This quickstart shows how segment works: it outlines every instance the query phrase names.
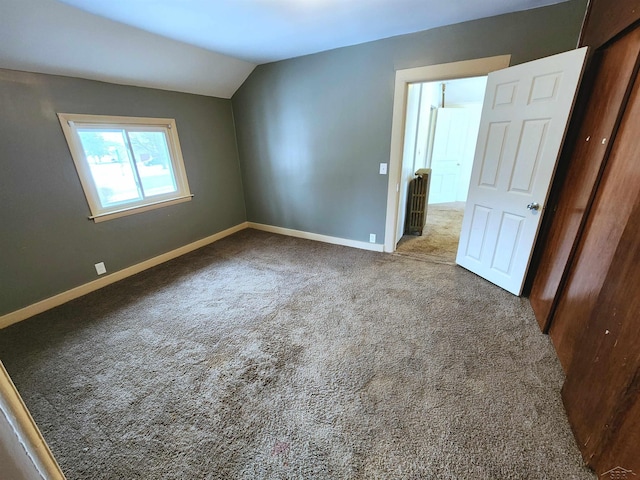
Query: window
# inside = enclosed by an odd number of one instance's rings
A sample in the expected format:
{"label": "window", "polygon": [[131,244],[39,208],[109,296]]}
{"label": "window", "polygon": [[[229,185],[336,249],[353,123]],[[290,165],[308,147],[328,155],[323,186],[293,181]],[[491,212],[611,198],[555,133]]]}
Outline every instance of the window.
{"label": "window", "polygon": [[184,167],[175,120],[165,119],[68,114],[60,113],[59,118],[86,196],[91,212],[90,218],[97,222],[168,205],[190,200],[191,196]]}

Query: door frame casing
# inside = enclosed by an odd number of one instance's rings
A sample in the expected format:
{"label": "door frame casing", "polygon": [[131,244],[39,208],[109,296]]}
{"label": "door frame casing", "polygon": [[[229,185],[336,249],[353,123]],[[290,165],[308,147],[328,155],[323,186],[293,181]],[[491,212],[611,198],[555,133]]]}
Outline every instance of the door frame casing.
{"label": "door frame casing", "polygon": [[510,66],[511,54],[469,60],[398,70],[396,71],[392,120],[391,143],[390,154],[386,220],[385,227],[384,251],[390,253],[394,252],[397,243],[396,232],[400,202],[400,180],[402,173],[405,121],[407,101],[408,84],[471,77],[484,75]]}

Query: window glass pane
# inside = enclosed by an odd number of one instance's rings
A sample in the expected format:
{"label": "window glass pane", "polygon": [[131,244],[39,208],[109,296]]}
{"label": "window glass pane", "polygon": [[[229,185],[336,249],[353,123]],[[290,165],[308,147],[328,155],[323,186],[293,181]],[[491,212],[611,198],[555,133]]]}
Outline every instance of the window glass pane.
{"label": "window glass pane", "polygon": [[172,167],[165,134],[163,131],[157,131],[135,132],[129,131],[128,133],[134,155],[136,159],[136,164],[142,185],[145,197],[169,193],[177,191],[177,188]]}
{"label": "window glass pane", "polygon": [[126,144],[123,130],[79,128],[78,132],[82,145],[100,201],[103,207],[108,207],[134,200],[143,199],[137,186],[134,170]]}

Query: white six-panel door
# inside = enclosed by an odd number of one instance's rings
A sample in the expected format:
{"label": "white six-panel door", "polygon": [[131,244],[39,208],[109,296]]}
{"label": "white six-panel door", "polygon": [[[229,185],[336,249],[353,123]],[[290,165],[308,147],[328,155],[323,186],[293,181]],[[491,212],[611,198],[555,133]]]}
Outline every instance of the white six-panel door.
{"label": "white six-panel door", "polygon": [[494,72],[489,74],[471,178],[456,261],[462,266],[516,295],[521,293],[551,182],[582,72],[587,48],[582,48]]}
{"label": "white six-panel door", "polygon": [[471,173],[481,112],[479,107],[470,107],[466,108],[439,108],[437,112],[433,151],[431,161],[432,172],[430,181],[429,204],[433,204],[460,201],[466,201]]}

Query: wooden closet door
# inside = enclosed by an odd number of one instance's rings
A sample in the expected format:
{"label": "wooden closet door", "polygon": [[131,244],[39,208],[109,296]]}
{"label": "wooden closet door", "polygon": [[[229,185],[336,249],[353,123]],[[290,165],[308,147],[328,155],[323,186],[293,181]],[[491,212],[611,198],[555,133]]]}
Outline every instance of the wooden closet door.
{"label": "wooden closet door", "polygon": [[569,160],[569,166],[561,186],[557,205],[529,297],[542,332],[548,331],[554,309],[582,228],[601,170],[610,148],[612,135],[618,124],[640,53],[640,29],[636,29],[608,47],[595,53],[589,68],[596,71],[595,78],[587,85],[592,92],[584,112],[584,118]]}
{"label": "wooden closet door", "polygon": [[640,291],[640,192],[636,192],[635,205],[627,226],[622,236],[596,307],[580,340],[581,350],[575,354],[562,391],[562,395],[569,420],[585,460],[600,475],[618,466],[640,474],[640,348]]}
{"label": "wooden closet door", "polygon": [[582,266],[590,256],[601,255],[603,244],[607,242],[613,244],[603,252],[610,261],[606,269],[591,272],[592,278],[600,277],[597,282],[581,281],[581,290],[573,290],[573,294],[586,293],[588,284],[602,284],[590,314],[581,322],[583,330],[578,337],[579,348],[574,352],[562,393],[569,420],[586,462],[600,475],[618,466],[640,475],[640,154],[640,81],[637,80],[615,143],[590,215],[576,270],[588,275]]}
{"label": "wooden closet door", "polygon": [[587,13],[581,35],[579,46],[589,46],[593,48],[598,48],[612,39],[613,37],[640,20],[640,0],[590,0]]}
{"label": "wooden closet door", "polygon": [[588,325],[593,311],[598,304],[598,299],[617,251],[623,233],[628,224],[640,183],[640,163],[637,156],[640,151],[640,101],[638,91],[638,83],[636,80],[611,151],[607,164],[581,238],[565,287],[562,292],[550,331],[550,335],[564,369],[567,371],[578,348],[583,350],[583,346],[579,343],[582,333]]}

